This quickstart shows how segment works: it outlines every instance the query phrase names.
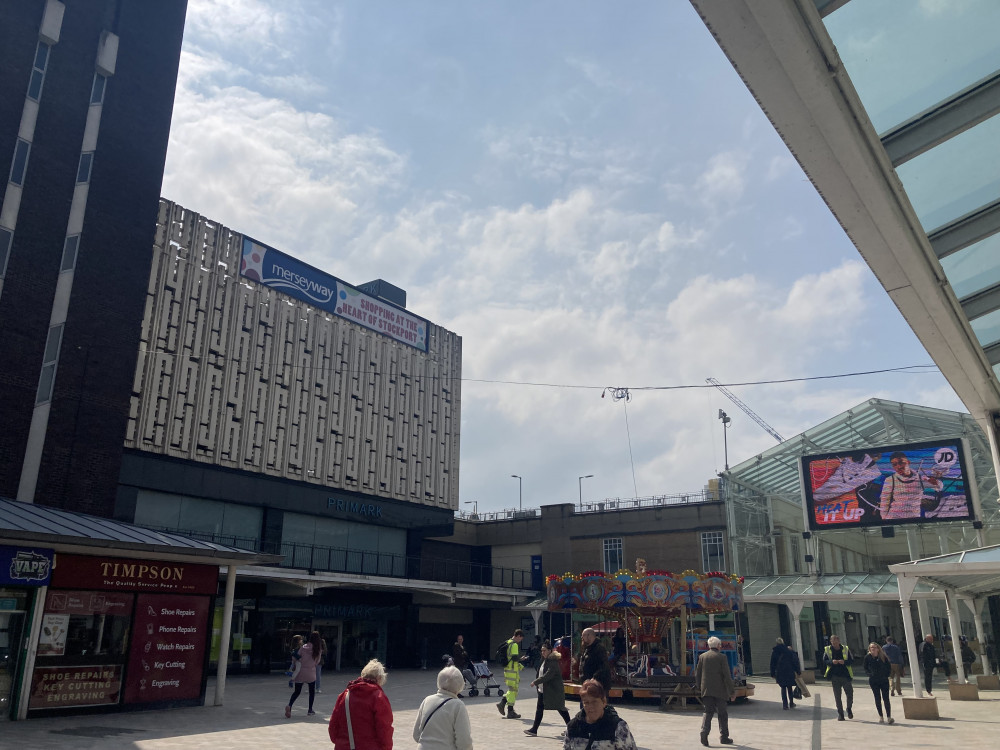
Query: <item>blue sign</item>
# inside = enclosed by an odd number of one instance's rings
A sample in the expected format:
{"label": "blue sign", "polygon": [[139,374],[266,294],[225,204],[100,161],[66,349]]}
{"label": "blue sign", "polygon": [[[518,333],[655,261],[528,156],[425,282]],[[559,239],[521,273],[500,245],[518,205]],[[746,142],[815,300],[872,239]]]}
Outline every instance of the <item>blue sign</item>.
{"label": "blue sign", "polygon": [[370,296],[353,287],[286,254],[244,236],[240,272],[241,276],[280,291],[325,311],[358,324],[425,352],[428,348],[429,322],[379,298]]}
{"label": "blue sign", "polygon": [[49,583],[53,562],[54,552],[49,549],[4,547],[0,545],[0,585],[8,585],[45,586]]}

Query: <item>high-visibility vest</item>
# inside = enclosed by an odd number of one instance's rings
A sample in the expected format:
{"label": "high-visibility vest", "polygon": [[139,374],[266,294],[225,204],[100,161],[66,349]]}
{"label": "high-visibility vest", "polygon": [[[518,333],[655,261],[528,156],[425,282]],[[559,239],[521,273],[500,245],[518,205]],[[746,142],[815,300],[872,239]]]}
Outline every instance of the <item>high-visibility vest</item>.
{"label": "high-visibility vest", "polygon": [[[852,658],[849,649],[846,645],[841,645],[843,657],[849,676],[853,679],[853,670],[851,664],[851,660]],[[827,645],[824,650],[824,654],[832,660],[832,646]],[[832,664],[828,664],[824,673],[824,677],[828,676]]]}

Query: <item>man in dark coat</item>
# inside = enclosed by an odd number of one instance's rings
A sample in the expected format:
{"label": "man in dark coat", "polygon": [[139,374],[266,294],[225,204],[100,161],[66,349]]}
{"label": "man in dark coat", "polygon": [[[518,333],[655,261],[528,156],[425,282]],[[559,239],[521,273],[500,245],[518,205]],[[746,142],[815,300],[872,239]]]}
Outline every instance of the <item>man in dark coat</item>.
{"label": "man in dark coat", "polygon": [[728,660],[721,652],[721,640],[713,635],[707,642],[709,650],[703,653],[698,660],[695,672],[696,688],[700,690],[704,707],[704,713],[700,736],[701,744],[707,746],[713,713],[718,713],[721,744],[735,744],[729,735],[727,702],[735,697],[735,687]]}
{"label": "man in dark coat", "polygon": [[463,635],[459,634],[452,649],[452,659],[455,667],[460,671],[467,682],[473,687],[475,687],[476,681],[470,668],[469,654],[464,646],[464,640]]}
{"label": "man in dark coat", "polygon": [[933,634],[926,634],[924,641],[919,647],[920,662],[923,669],[925,689],[928,694],[933,698],[932,685],[933,671],[936,665],[937,660],[936,651],[933,642]]}
{"label": "man in dark coat", "polygon": [[594,679],[600,683],[604,689],[606,696],[610,697],[611,681],[611,673],[608,658],[608,653],[597,637],[596,632],[591,628],[586,628],[581,632],[581,637],[584,647],[583,657],[581,661],[581,683],[589,679]]}
{"label": "man in dark coat", "polygon": [[797,677],[801,671],[800,661],[796,652],[785,644],[782,638],[778,638],[772,652],[770,663],[770,674],[781,688],[783,709],[794,708],[793,693]]}

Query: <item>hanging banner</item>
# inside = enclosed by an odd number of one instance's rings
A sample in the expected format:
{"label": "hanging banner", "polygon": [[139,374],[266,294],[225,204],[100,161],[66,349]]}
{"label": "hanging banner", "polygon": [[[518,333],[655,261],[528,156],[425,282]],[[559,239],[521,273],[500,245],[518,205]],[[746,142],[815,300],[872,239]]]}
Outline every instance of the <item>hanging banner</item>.
{"label": "hanging banner", "polygon": [[321,309],[425,352],[428,348],[429,321],[409,313],[405,309],[364,293],[352,286],[282,252],[244,236],[240,272],[241,276],[279,291]]}

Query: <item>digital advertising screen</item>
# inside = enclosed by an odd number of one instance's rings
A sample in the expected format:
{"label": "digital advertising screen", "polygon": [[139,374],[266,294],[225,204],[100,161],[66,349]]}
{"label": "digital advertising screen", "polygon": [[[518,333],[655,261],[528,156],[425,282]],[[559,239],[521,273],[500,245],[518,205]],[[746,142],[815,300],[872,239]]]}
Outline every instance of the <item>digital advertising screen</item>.
{"label": "digital advertising screen", "polygon": [[959,438],[938,441],[884,446],[876,448],[843,451],[801,457],[806,506],[811,530],[968,520],[974,518],[965,451]]}

